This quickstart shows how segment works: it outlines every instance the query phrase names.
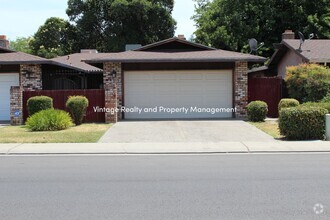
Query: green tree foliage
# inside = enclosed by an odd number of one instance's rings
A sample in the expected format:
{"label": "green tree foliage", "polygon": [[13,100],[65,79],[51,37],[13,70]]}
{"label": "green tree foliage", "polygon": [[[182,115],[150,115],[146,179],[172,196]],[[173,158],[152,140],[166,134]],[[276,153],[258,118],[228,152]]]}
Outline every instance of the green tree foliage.
{"label": "green tree foliage", "polygon": [[282,33],[287,29],[298,30],[306,34],[315,33],[320,38],[330,38],[330,5],[329,0],[316,0],[314,1],[306,0],[215,0],[211,1],[205,0],[195,0],[197,3],[194,18],[197,27],[195,41],[219,48],[240,51],[247,51],[247,40],[251,38],[255,38],[260,42],[264,42],[266,46],[259,52],[263,55],[268,56],[272,54],[273,43],[280,42]]}
{"label": "green tree foliage", "polygon": [[32,53],[31,47],[30,46],[30,42],[31,42],[33,38],[31,37],[19,37],[15,40],[10,42],[10,48],[16,51],[18,51],[26,53]]}
{"label": "green tree foliage", "polygon": [[298,66],[287,67],[287,73],[285,79],[288,91],[289,96],[298,100],[302,102],[312,102],[319,101],[326,97],[330,92],[330,69],[326,67],[314,64],[302,64]]}
{"label": "green tree foliage", "polygon": [[43,57],[48,58],[53,58],[57,56],[60,56],[71,53],[74,49],[76,36],[75,29],[69,22],[64,20],[64,19],[53,17],[46,20],[45,24],[41,26],[35,34],[33,38],[30,42],[30,46],[33,54]]}
{"label": "green tree foliage", "polygon": [[130,44],[139,43],[144,45],[168,38],[173,36],[177,24],[171,15],[173,8],[174,0],[68,0],[68,6],[67,13],[71,21],[76,24],[77,32],[79,37],[78,42],[80,48],[95,48],[101,51],[123,51],[125,44]]}

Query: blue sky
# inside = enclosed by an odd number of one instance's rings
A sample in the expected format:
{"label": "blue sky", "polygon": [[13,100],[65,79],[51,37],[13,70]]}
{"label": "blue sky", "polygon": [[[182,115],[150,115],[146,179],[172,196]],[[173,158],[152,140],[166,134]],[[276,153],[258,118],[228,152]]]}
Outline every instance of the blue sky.
{"label": "blue sky", "polygon": [[[18,37],[25,37],[33,35],[37,31],[39,26],[43,24],[48,17],[60,17],[68,20],[68,18],[65,12],[67,5],[67,0],[0,0],[0,19],[1,23],[0,28],[0,35],[7,35],[10,40],[14,40]],[[177,30],[176,35],[183,34],[188,38],[192,35],[195,29],[194,22],[190,19],[194,12],[194,4],[193,0],[176,0],[174,9],[173,16],[177,21]]]}

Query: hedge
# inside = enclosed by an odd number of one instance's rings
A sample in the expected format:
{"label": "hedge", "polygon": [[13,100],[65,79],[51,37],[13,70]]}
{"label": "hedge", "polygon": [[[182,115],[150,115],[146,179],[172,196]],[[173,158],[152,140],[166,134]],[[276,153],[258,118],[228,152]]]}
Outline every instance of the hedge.
{"label": "hedge", "polygon": [[27,119],[26,125],[29,130],[33,131],[55,131],[67,129],[73,125],[72,120],[69,114],[66,112],[62,110],[50,109],[46,109],[48,110],[43,110],[37,113],[36,113]]}
{"label": "hedge", "polygon": [[31,116],[36,113],[40,111],[53,108],[53,99],[47,96],[36,96],[29,98],[27,102],[27,108],[29,115],[30,116]]}
{"label": "hedge", "polygon": [[330,111],[330,102],[306,102],[308,103],[303,103],[302,106],[309,107],[314,107],[323,108],[328,110],[329,113]]}
{"label": "hedge", "polygon": [[268,111],[268,107],[267,103],[266,103],[262,101],[254,101],[250,103],[246,106],[248,116],[248,120],[254,122],[264,121],[265,117],[266,118]]}
{"label": "hedge", "polygon": [[66,106],[69,110],[71,114],[75,124],[78,125],[82,124],[84,116],[86,115],[86,111],[89,104],[89,103],[88,99],[84,96],[70,96],[66,103]]}
{"label": "hedge", "polygon": [[279,101],[278,109],[279,111],[284,108],[295,107],[299,106],[300,104],[298,100],[294,99],[281,99],[280,103]]}
{"label": "hedge", "polygon": [[325,114],[329,113],[327,109],[316,107],[310,107],[298,106],[300,107],[285,108],[280,111],[279,124],[280,131],[282,135],[285,135],[287,139],[292,140],[311,140],[315,139],[319,140],[319,139],[323,140],[325,135]]}

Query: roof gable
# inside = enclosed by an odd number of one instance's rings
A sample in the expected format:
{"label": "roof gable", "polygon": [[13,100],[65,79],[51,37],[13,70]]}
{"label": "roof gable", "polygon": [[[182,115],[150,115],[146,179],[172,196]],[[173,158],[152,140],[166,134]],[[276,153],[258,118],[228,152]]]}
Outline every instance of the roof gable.
{"label": "roof gable", "polygon": [[105,54],[99,53],[74,53],[76,54],[72,54],[55,58],[52,59],[53,63],[51,64],[55,65],[83,72],[102,72],[103,70],[94,66],[90,65],[83,61],[83,60],[90,59],[96,59],[106,55]]}
{"label": "roof gable", "polygon": [[161,52],[139,51],[129,51],[118,53],[111,53],[105,54],[100,58],[85,60],[88,63],[95,63],[114,62],[131,63],[135,63],[172,62],[234,62],[238,61],[257,62],[264,62],[266,59],[262,57],[249,54],[240,53],[236,52],[221,50],[210,50],[206,51],[199,51],[177,52],[167,53]]}
{"label": "roof gable", "polygon": [[177,52],[200,51],[211,50],[215,50],[215,48],[209,47],[201,44],[195,43],[185,40],[175,37],[174,38],[170,38],[165,40],[150,44],[142,47],[135,50],[133,51],[146,51],[153,52],[151,51],[160,52]]}
{"label": "roof gable", "polygon": [[330,62],[330,40],[319,40],[321,39],[313,40],[307,40],[302,44],[301,51],[299,50],[300,44],[300,40],[292,39],[288,40],[288,39],[284,40],[279,44],[275,45],[276,50],[271,59],[268,65],[269,67],[277,65],[289,50],[293,51],[294,52],[304,60],[307,62],[319,63]]}
{"label": "roof gable", "polygon": [[310,62],[322,63],[325,62],[330,62],[330,40],[324,40],[319,39],[315,40],[306,40],[302,45],[301,50],[299,50],[300,44],[300,40],[283,40],[283,44],[295,52],[304,59],[309,61]]}

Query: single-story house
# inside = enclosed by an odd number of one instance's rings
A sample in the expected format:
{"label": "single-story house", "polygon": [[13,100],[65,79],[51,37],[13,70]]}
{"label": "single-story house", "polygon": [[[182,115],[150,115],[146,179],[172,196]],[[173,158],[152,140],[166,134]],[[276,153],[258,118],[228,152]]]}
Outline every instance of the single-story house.
{"label": "single-story house", "polygon": [[[256,63],[263,63],[265,58],[253,55],[217,49],[188,41],[183,38],[175,37],[138,48],[134,50],[117,53],[109,53],[100,58],[86,60],[87,63],[97,66],[102,66],[105,94],[105,107],[109,109],[126,108],[124,112],[120,111],[116,114],[106,112],[106,122],[115,122],[121,119],[143,120],[148,119],[189,119],[246,117],[245,107],[248,102],[248,67]],[[236,109],[236,112],[219,110],[221,112],[209,113],[209,109]],[[145,109],[141,113],[137,109]],[[188,113],[183,109],[188,108]]]}
{"label": "single-story house", "polygon": [[[1,120],[10,120],[13,125],[23,123],[23,91],[72,89],[76,90],[103,89],[105,96],[105,106],[98,107],[112,110],[126,108],[124,112],[105,111],[105,122],[115,122],[121,119],[199,119],[238,118],[247,116],[244,108],[248,102],[248,68],[257,63],[263,63],[265,58],[253,55],[217,49],[175,37],[148,45],[129,51],[117,53],[98,53],[93,50],[83,50],[78,53],[49,60],[4,48],[0,50],[0,83],[7,86],[1,86],[2,90],[0,94],[5,94],[1,115]],[[137,107],[142,108],[142,112],[135,111]],[[162,112],[154,107],[163,107]]]}
{"label": "single-story house", "polygon": [[304,63],[314,63],[327,66],[330,66],[330,40],[315,39],[305,40],[300,49],[300,39],[295,39],[295,33],[290,30],[286,30],[282,35],[282,42],[280,43],[274,44],[275,52],[271,58],[267,65],[252,69],[249,71],[249,75],[253,77],[256,76],[278,76],[284,79],[286,75],[286,68],[289,66],[295,66]]}
{"label": "single-story house", "polygon": [[11,87],[17,87],[21,86],[27,89],[39,89],[40,82],[39,77],[32,81],[30,80],[26,80],[27,73],[42,74],[37,70],[36,66],[43,63],[48,61],[45,59],[20,52],[16,52],[5,48],[0,47],[0,121],[7,121],[11,119],[14,120],[14,112],[11,111],[11,106],[17,110],[15,111],[22,111],[21,105],[21,101],[18,97],[17,99],[11,98]]}
{"label": "single-story house", "polygon": [[12,124],[22,124],[23,120],[22,111],[23,113],[22,91],[47,90],[70,89],[99,89],[103,87],[103,70],[85,63],[80,60],[100,57],[100,54],[92,53],[88,50],[82,50],[81,54],[77,53],[72,55],[49,60],[21,52],[17,52],[9,49],[9,43],[5,36],[0,36],[0,67],[0,121],[11,121]]}

